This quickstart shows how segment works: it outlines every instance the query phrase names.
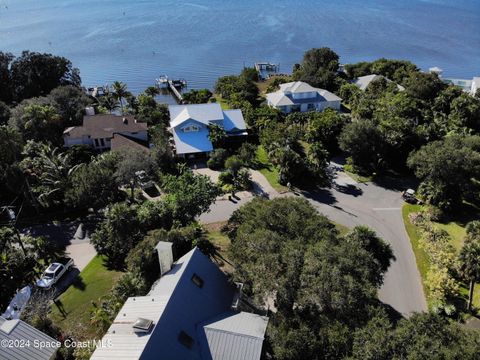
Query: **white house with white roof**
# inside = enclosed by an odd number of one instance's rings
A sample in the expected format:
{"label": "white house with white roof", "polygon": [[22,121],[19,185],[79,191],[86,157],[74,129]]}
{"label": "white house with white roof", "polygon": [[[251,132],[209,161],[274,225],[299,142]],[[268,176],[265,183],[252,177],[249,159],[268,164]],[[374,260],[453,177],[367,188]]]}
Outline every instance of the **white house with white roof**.
{"label": "white house with white roof", "polygon": [[309,111],[322,111],[327,108],[332,108],[339,111],[341,107],[341,98],[326,90],[313,87],[307,83],[299,81],[292,82],[281,84],[278,91],[267,94],[267,102],[269,106],[276,108],[284,113],[288,113],[296,111],[304,112]]}
{"label": "white house with white roof", "polygon": [[176,154],[181,157],[191,156],[197,154],[207,154],[213,150],[213,146],[208,137],[209,133],[209,125],[215,124],[225,129],[227,136],[242,136],[247,135],[246,126],[241,110],[237,109],[231,110],[223,110],[219,104],[215,103],[210,103],[206,104],[178,105],[169,105],[170,119],[170,127],[174,141]]}

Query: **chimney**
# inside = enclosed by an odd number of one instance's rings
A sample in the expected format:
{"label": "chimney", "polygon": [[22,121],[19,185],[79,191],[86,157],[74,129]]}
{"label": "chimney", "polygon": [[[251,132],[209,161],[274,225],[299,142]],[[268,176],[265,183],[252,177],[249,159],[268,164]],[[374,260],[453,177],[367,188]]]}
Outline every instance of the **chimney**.
{"label": "chimney", "polygon": [[164,242],[162,241],[157,244],[156,248],[158,255],[159,259],[160,271],[160,276],[162,276],[172,268],[173,260],[172,243],[168,242]]}
{"label": "chimney", "polygon": [[122,120],[123,122],[123,124],[128,124],[128,120],[125,116]]}
{"label": "chimney", "polygon": [[95,111],[94,107],[86,107],[85,109],[85,113],[87,116],[91,116],[95,115]]}

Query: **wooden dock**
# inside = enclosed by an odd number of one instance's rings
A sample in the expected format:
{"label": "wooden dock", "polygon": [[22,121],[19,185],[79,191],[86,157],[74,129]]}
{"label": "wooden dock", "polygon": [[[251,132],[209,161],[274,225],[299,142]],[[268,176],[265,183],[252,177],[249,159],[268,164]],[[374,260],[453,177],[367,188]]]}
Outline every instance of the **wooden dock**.
{"label": "wooden dock", "polygon": [[182,95],[178,89],[176,88],[173,80],[168,80],[168,85],[170,90],[174,95],[177,99],[177,100],[181,105],[184,101],[183,97]]}

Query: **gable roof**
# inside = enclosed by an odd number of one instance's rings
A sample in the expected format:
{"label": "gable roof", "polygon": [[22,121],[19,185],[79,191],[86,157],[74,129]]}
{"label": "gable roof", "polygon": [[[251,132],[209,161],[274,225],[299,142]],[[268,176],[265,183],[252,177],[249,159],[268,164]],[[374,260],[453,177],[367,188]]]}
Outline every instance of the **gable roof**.
{"label": "gable roof", "polygon": [[137,122],[133,115],[120,116],[111,114],[98,114],[96,115],[84,116],[82,126],[70,127],[66,129],[63,134],[75,138],[79,138],[90,135],[93,138],[112,138],[114,133],[136,132],[145,131],[149,128],[146,123]]}
{"label": "gable roof", "polygon": [[223,125],[224,129],[228,132],[233,131],[244,131],[246,130],[246,126],[244,118],[241,110],[239,109],[235,109],[231,110],[224,110],[223,112],[224,116]]}
{"label": "gable roof", "polygon": [[237,313],[227,312],[209,321],[199,328],[199,336],[205,344],[203,347],[204,351],[203,358],[215,360],[228,359],[232,360],[253,359],[259,359],[260,357],[265,333],[269,318],[258,315],[244,312]]}
{"label": "gable roof", "polygon": [[[96,360],[119,359],[156,359],[160,358],[171,359],[221,359],[208,355],[224,349],[236,354],[233,359],[259,360],[267,319],[253,314],[241,315],[230,310],[235,293],[235,288],[221,270],[196,248],[175,262],[171,270],[162,276],[152,287],[147,296],[131,298],[127,300],[102,340],[113,346],[97,348],[90,359]],[[153,329],[147,334],[134,333],[132,326],[138,317],[153,320]],[[179,335],[182,331],[193,339],[192,347],[188,348],[180,343]],[[204,282],[200,288],[191,279],[195,274]]]}
{"label": "gable roof", "polygon": [[47,343],[54,343],[56,340],[26,323],[20,320],[7,320],[0,316],[0,340],[15,340],[30,341],[31,346],[22,347],[18,346],[0,346],[0,359],[44,360],[48,360],[52,359],[58,348],[42,348],[33,346],[34,341],[39,341]]}
{"label": "gable roof", "polygon": [[170,126],[174,128],[180,125],[189,119],[194,120],[203,124],[208,125],[212,121],[219,120],[223,120],[224,116],[220,105],[216,103],[210,103],[206,104],[200,104],[178,105],[169,105],[170,119]]}
{"label": "gable roof", "polygon": [[[359,77],[353,81],[353,85],[354,84],[362,90],[366,90],[367,88],[370,84],[372,82],[383,78],[389,83],[393,82],[393,81],[383,76],[384,75],[370,74],[372,75],[368,75],[360,77]],[[398,90],[403,91],[406,89],[401,85],[397,84],[397,86]]]}

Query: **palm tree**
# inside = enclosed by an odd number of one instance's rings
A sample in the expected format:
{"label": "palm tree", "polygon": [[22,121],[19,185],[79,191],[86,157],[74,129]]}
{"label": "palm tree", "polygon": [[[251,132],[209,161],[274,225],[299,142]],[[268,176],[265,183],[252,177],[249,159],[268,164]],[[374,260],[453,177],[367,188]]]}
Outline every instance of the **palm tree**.
{"label": "palm tree", "polygon": [[111,115],[119,106],[118,107],[118,102],[112,93],[108,92],[107,91],[103,97],[102,97],[100,102],[103,107],[107,110],[108,110]]}
{"label": "palm tree", "polygon": [[469,282],[469,291],[468,310],[471,310],[472,305],[475,282],[480,281],[480,221],[473,221],[468,223],[466,229],[467,235],[463,246],[459,255],[461,273]]}
{"label": "palm tree", "polygon": [[116,81],[112,84],[113,94],[114,98],[119,101],[121,109],[122,115],[124,114],[123,101],[123,99],[127,98],[130,94],[127,90],[127,87],[125,83],[117,81]]}

